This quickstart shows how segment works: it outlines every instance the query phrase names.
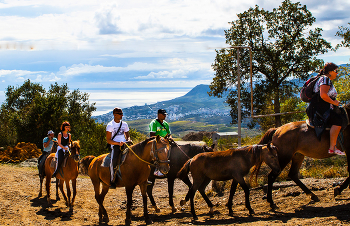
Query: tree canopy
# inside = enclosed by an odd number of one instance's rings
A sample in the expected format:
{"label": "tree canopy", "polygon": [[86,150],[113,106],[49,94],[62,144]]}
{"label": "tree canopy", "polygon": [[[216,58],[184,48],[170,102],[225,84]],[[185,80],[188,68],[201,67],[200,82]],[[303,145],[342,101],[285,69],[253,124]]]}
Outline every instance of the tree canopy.
{"label": "tree canopy", "polygon": [[[338,45],[339,48],[341,46],[350,48],[350,28],[342,26],[341,27],[340,25],[339,30],[336,34],[338,36],[343,38],[345,40],[342,40],[341,44]],[[350,23],[348,23],[349,24],[350,26]]]}
{"label": "tree canopy", "polygon": [[[296,93],[301,81],[305,81],[309,77],[309,73],[318,69],[323,65],[323,61],[315,57],[321,54],[325,53],[331,49],[331,44],[321,37],[321,28],[310,28],[315,21],[315,19],[305,5],[301,5],[299,2],[293,3],[289,0],[285,0],[279,7],[269,11],[262,9],[257,6],[237,15],[238,19],[229,23],[232,25],[230,29],[225,31],[226,43],[233,47],[241,46],[250,47],[252,52],[252,68],[254,84],[253,88],[254,98],[254,114],[263,114],[267,107],[272,106],[274,113],[281,113],[281,103],[292,96]],[[231,107],[231,114],[234,123],[237,116],[237,91],[235,88],[237,84],[237,48],[216,50],[216,57],[212,66],[215,71],[215,76],[210,86],[211,92],[208,94],[220,97],[226,92],[228,92],[226,101]],[[248,49],[239,49],[240,53],[240,67],[242,112],[242,116],[250,115],[250,82],[249,78],[250,68],[250,57]],[[281,125],[281,117],[276,115],[275,120],[275,126]]]}

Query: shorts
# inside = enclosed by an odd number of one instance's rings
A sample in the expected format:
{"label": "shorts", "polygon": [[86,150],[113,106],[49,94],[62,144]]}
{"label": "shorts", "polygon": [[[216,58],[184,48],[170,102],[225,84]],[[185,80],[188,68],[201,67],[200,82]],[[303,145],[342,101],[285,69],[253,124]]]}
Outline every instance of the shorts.
{"label": "shorts", "polygon": [[342,126],[342,119],[341,115],[337,114],[335,111],[331,110],[330,113],[329,119],[327,123],[330,126],[334,125],[341,126]]}

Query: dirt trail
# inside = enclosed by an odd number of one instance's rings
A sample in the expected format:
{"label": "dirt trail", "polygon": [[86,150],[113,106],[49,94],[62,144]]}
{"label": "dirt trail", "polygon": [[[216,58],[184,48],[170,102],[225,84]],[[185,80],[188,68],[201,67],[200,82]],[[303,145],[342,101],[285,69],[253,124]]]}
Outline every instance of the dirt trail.
{"label": "dirt trail", "polygon": [[[213,217],[208,214],[209,209],[198,193],[196,196],[195,205],[199,220],[193,223],[188,203],[184,209],[172,214],[168,202],[167,185],[166,180],[157,180],[154,192],[155,199],[161,212],[157,213],[149,206],[150,217],[154,221],[154,225],[183,225],[187,224],[206,225],[304,225],[350,225],[350,190],[346,189],[341,195],[335,198],[333,196],[333,185],[344,179],[303,179],[304,183],[318,195],[321,201],[314,202],[290,181],[279,184],[274,184],[280,188],[274,191],[274,199],[279,209],[272,211],[266,201],[262,200],[263,194],[262,189],[252,189],[250,198],[255,214],[250,217],[244,205],[244,196],[243,191],[237,192],[234,198],[234,216],[228,216],[228,211],[225,206],[228,195],[228,191],[221,197],[214,196],[209,197],[215,205],[214,209],[215,213]],[[38,198],[39,188],[39,179],[36,168],[0,164],[0,225],[98,225],[98,206],[94,198],[94,193],[91,181],[87,176],[79,175],[77,183],[77,196],[74,208],[72,212],[67,208],[61,195],[61,200],[55,202],[54,183],[51,184],[51,197],[53,201],[53,207],[47,207],[46,196],[46,191],[42,191],[45,196]],[[104,203],[110,218],[109,225],[124,225],[126,198],[124,188],[109,190]],[[132,225],[144,225],[142,201],[138,187],[133,194],[134,203],[132,214]],[[174,201],[179,210],[178,202],[183,199],[187,191],[186,187],[182,182],[177,180],[175,186]]]}

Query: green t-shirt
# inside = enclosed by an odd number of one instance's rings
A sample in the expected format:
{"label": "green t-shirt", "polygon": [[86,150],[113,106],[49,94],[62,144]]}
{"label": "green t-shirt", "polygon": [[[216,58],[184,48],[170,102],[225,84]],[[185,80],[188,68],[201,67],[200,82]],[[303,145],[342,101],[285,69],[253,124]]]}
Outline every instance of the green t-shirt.
{"label": "green t-shirt", "polygon": [[164,137],[168,134],[172,134],[171,133],[168,123],[165,121],[163,121],[163,125],[167,128],[166,129],[158,122],[159,121],[155,119],[149,124],[149,128],[150,132],[154,132],[157,136],[158,135],[162,137]]}

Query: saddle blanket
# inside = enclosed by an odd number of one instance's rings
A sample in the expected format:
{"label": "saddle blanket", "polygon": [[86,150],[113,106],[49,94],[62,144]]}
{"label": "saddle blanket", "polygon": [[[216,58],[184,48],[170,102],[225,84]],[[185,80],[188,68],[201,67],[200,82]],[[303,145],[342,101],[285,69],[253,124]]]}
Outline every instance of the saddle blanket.
{"label": "saddle blanket", "polygon": [[[101,164],[101,167],[110,167],[111,159],[111,153],[109,153],[104,159]],[[126,158],[127,154],[129,150],[127,147],[122,153],[121,157],[121,161],[120,165],[122,165],[124,162]]]}
{"label": "saddle blanket", "polygon": [[[57,159],[58,158],[54,157],[51,162],[50,167],[52,168],[56,168],[57,160]],[[64,159],[61,167],[65,167],[68,159],[68,157],[65,157]]]}

